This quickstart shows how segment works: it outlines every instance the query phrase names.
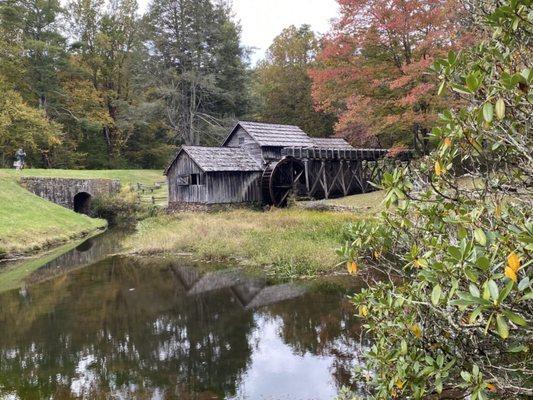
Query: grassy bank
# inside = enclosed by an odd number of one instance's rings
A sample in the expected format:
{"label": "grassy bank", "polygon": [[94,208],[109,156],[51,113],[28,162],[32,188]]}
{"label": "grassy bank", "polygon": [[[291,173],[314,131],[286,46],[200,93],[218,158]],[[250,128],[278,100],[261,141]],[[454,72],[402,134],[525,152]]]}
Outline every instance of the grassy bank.
{"label": "grassy bank", "polygon": [[45,200],[25,190],[13,179],[0,175],[0,256],[10,256],[39,250],[68,241],[74,238],[78,238],[105,227],[107,223],[103,220],[92,219]]}
{"label": "grassy bank", "polygon": [[140,222],[138,232],[129,239],[126,244],[130,251],[144,254],[188,252],[203,260],[215,260],[236,259],[246,266],[265,266],[278,277],[292,277],[318,274],[331,271],[339,261],[334,251],[342,241],[343,225],[358,218],[355,213],[343,212],[325,212],[293,208],[266,212],[247,210],[238,210],[214,213],[186,213],[156,217]]}
{"label": "grassy bank", "polygon": [[[44,200],[20,187],[17,181],[20,176],[27,176],[73,178],[104,178],[120,180],[123,185],[131,185],[152,186],[156,183],[164,180],[161,171],[141,170],[111,170],[95,171],[73,170],[50,170],[30,169],[19,171],[4,169],[0,169],[0,257],[10,257],[21,254],[37,251],[85,236],[106,226],[106,221],[90,218]],[[164,196],[161,202],[166,204],[166,190],[164,186],[153,193],[147,191],[142,195],[147,197],[145,201],[151,201],[151,196]]]}

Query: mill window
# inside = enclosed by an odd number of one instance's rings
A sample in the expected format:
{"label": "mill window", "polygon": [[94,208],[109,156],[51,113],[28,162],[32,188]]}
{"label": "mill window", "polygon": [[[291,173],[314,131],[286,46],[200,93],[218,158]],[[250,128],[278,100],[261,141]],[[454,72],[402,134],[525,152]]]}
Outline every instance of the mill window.
{"label": "mill window", "polygon": [[190,177],[190,185],[203,185],[203,178],[202,174],[191,174]]}

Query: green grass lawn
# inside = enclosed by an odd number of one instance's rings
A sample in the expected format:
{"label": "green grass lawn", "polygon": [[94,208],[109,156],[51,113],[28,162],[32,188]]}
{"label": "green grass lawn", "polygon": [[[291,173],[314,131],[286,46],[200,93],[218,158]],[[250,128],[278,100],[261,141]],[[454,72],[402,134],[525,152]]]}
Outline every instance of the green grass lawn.
{"label": "green grass lawn", "polygon": [[25,169],[21,171],[17,171],[13,169],[0,169],[0,176],[3,175],[7,177],[16,178],[23,176],[38,177],[76,178],[99,179],[114,179],[118,180],[123,184],[128,184],[135,185],[139,183],[143,185],[152,185],[157,182],[164,183],[166,179],[161,170],[72,170],[50,169]]}
{"label": "green grass lawn", "polygon": [[[157,183],[163,183],[165,179],[161,171],[147,170],[56,170],[28,169],[21,171],[16,171],[12,169],[0,169],[0,254],[14,255],[36,251],[62,243],[75,238],[79,238],[106,226],[106,222],[84,216],[35,196],[20,186],[17,181],[20,176],[27,176],[73,178],[98,178],[117,179],[124,185],[131,185],[137,189],[139,183],[143,187],[153,187]],[[153,195],[156,203],[162,205],[166,204],[166,184],[152,193],[148,190],[140,194],[143,201],[150,202]]]}

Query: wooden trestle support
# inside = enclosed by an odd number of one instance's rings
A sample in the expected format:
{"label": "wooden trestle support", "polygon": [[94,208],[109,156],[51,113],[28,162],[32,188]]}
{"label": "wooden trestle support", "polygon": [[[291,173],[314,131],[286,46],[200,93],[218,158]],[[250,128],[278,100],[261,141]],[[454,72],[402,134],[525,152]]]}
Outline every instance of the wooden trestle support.
{"label": "wooden trestle support", "polygon": [[291,195],[301,198],[314,199],[326,199],[345,196],[360,193],[365,193],[375,190],[371,183],[379,183],[387,170],[391,170],[400,163],[408,163],[411,157],[411,152],[403,152],[400,156],[392,158],[387,156],[389,150],[381,149],[358,149],[354,150],[315,148],[288,147],[282,150],[282,159],[267,166],[262,179],[263,196],[265,203],[283,207]]}

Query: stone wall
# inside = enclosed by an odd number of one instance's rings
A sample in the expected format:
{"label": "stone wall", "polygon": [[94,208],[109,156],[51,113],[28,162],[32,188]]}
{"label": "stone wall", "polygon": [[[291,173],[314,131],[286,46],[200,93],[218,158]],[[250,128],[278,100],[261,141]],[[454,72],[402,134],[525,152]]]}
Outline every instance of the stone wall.
{"label": "stone wall", "polygon": [[29,177],[20,178],[20,184],[29,191],[47,200],[68,208],[74,209],[74,197],[79,193],[88,193],[92,198],[96,198],[100,196],[116,193],[120,190],[120,182],[115,180],[103,179],[81,179],[59,178]]}

